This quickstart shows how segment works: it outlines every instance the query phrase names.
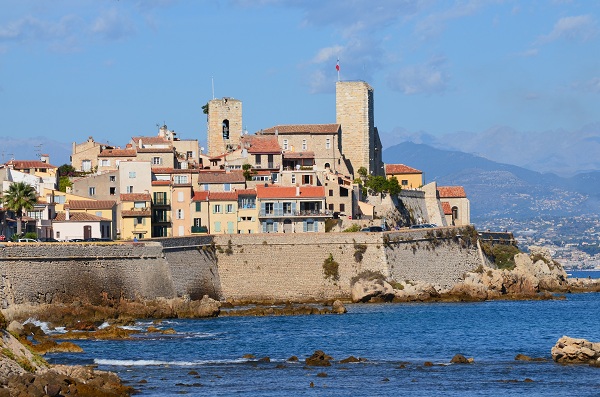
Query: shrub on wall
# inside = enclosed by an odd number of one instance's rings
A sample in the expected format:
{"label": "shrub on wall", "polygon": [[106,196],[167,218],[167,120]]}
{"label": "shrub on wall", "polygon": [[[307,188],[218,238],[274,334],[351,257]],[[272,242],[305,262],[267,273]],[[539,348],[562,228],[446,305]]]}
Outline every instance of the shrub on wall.
{"label": "shrub on wall", "polygon": [[367,245],[365,244],[359,244],[354,241],[354,250],[355,248],[354,257],[356,262],[362,262],[364,253],[365,253],[367,249]]}
{"label": "shrub on wall", "polygon": [[339,265],[334,259],[332,254],[329,254],[329,257],[325,259],[324,263],[323,264],[324,275],[326,279],[331,279],[335,281],[339,280]]}
{"label": "shrub on wall", "polygon": [[345,232],[359,232],[361,230],[361,226],[357,224],[354,224],[344,230],[342,231]]}

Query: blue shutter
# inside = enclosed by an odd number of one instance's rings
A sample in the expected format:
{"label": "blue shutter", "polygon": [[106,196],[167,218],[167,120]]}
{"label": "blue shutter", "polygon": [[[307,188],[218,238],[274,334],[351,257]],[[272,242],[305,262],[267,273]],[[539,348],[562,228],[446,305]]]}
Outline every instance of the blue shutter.
{"label": "blue shutter", "polygon": [[273,231],[276,232],[278,231],[278,222],[274,222],[273,225]]}
{"label": "blue shutter", "polygon": [[291,206],[292,215],[294,215],[296,211],[296,204],[297,203],[293,202],[292,201]]}
{"label": "blue shutter", "polygon": [[260,212],[261,213],[259,214],[264,216],[266,211],[265,208],[265,202],[261,202]]}
{"label": "blue shutter", "polygon": [[318,232],[318,225],[320,223],[316,220],[315,219],[314,226],[314,232]]}
{"label": "blue shutter", "polygon": [[307,232],[307,223],[305,219],[303,222],[303,232]]}
{"label": "blue shutter", "polygon": [[265,233],[266,233],[267,228],[267,224],[266,221],[263,221],[262,224],[262,232]]}

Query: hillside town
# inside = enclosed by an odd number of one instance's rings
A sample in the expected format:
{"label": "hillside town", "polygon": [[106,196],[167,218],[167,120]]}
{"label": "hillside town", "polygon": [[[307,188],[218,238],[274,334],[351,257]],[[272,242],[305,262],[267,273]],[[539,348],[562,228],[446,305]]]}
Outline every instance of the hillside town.
{"label": "hillside town", "polygon": [[[313,233],[376,226],[386,230],[408,227],[462,225],[470,224],[470,204],[464,189],[459,186],[439,186],[434,182],[424,185],[423,172],[405,164],[383,164],[381,156],[382,148],[374,118],[374,89],[363,81],[338,81],[336,85],[336,121],[330,124],[275,125],[250,134],[242,128],[242,101],[232,98],[211,99],[204,108],[206,115],[207,149],[200,147],[198,139],[179,139],[174,131],[163,124],[156,135],[135,135],[121,147],[95,141],[93,137],[72,145],[71,167],[74,171],[67,180],[46,154],[35,160],[11,160],[0,166],[3,197],[0,209],[0,240],[14,240],[27,233],[42,241],[136,240],[203,234],[290,233]],[[19,209],[7,201],[13,184],[29,185],[35,190],[36,201]]]}

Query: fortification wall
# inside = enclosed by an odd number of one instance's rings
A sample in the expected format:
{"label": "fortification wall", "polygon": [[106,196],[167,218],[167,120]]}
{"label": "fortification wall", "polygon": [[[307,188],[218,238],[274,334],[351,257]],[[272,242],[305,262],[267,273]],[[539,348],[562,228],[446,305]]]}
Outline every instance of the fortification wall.
{"label": "fortification wall", "polygon": [[[387,273],[384,247],[382,243],[381,233],[317,233],[313,234],[225,235],[214,236],[217,247],[218,264],[222,293],[225,298],[245,300],[258,300],[267,299],[304,301],[318,299],[346,298],[350,296],[350,279],[365,269]],[[330,255],[339,265],[339,279],[326,278],[323,267],[325,261]],[[355,260],[355,251],[364,245],[365,250],[361,261]]]}
{"label": "fortification wall", "polygon": [[98,303],[105,299],[124,297],[131,299],[136,297],[151,298],[159,296],[171,297],[175,295],[171,273],[162,252],[162,247],[159,243],[129,244],[110,244],[63,243],[59,244],[5,244],[0,247],[0,298],[3,309],[13,304],[30,303],[50,303],[80,301]]}
{"label": "fortification wall", "polygon": [[474,270],[482,263],[477,246],[472,246],[455,236],[456,228],[451,228],[425,229],[417,229],[400,232],[393,232],[387,233],[386,256],[389,267],[389,277],[397,281],[406,280],[419,280],[449,288],[461,280],[465,272]]}

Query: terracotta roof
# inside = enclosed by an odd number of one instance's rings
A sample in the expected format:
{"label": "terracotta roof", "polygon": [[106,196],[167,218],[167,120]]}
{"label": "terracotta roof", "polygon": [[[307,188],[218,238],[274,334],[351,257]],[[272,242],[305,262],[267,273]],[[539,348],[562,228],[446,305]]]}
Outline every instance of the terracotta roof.
{"label": "terracotta roof", "polygon": [[99,156],[97,157],[136,157],[136,151],[133,149],[106,149],[97,155]]}
{"label": "terracotta roof", "polygon": [[152,196],[148,193],[127,193],[123,194],[120,194],[120,200],[123,201],[150,201],[152,200]]}
{"label": "terracotta roof", "polygon": [[145,145],[163,145],[168,144],[166,145],[172,146],[172,142],[168,140],[163,137],[157,136],[139,136],[137,137],[133,137],[131,138],[133,143],[138,144],[140,140],[142,140],[142,144]]}
{"label": "terracotta roof", "polygon": [[440,198],[466,198],[467,196],[463,187],[461,186],[438,186],[437,190]]}
{"label": "terracotta roof", "polygon": [[151,182],[152,186],[169,186],[171,183],[171,181],[169,180],[155,180]]}
{"label": "terracotta roof", "polygon": [[171,147],[169,148],[149,147],[144,147],[146,148],[137,148],[137,152],[140,153],[169,153],[174,152],[174,148]]}
{"label": "terracotta roof", "polygon": [[314,159],[315,155],[313,151],[296,152],[288,151],[283,154],[284,159],[300,159],[305,158]]}
{"label": "terracotta roof", "polygon": [[157,174],[189,174],[196,173],[199,171],[198,170],[194,168],[182,169],[177,169],[166,167],[152,167],[151,169],[152,173]]}
{"label": "terracotta roof", "polygon": [[230,192],[209,192],[209,201],[233,201],[237,200],[238,195],[236,191],[232,191]]}
{"label": "terracotta roof", "polygon": [[239,197],[241,195],[256,196],[257,193],[255,189],[236,189]]}
{"label": "terracotta roof", "polygon": [[209,192],[207,191],[197,191],[199,192],[194,192],[194,194],[192,198],[192,201],[207,201],[209,196]]}
{"label": "terracotta roof", "polygon": [[241,138],[242,144],[241,142],[242,147],[247,149],[249,153],[258,153],[281,154],[281,148],[276,137],[273,135],[269,136],[251,135],[247,135]]}
{"label": "terracotta roof", "polygon": [[325,134],[333,134],[338,133],[340,128],[340,124],[299,124],[297,125],[280,125],[269,128],[261,131],[264,134],[274,134],[276,130],[280,134],[307,134],[305,133],[318,134],[320,133]]}
{"label": "terracotta roof", "polygon": [[386,164],[385,167],[385,174],[387,175],[404,174],[422,174],[422,171],[419,170],[402,164]]}
{"label": "terracotta roof", "polygon": [[8,165],[12,165],[16,169],[21,169],[42,168],[49,168],[51,169],[59,167],[41,161],[35,160],[11,160],[5,164]]}
{"label": "terracotta roof", "polygon": [[[321,198],[325,197],[325,190],[323,186],[311,186],[291,187],[269,186],[270,187],[258,186],[256,188],[258,198]],[[300,194],[298,196],[297,194],[298,189]]]}
{"label": "terracotta roof", "polygon": [[229,172],[221,171],[200,171],[198,174],[198,183],[202,184],[207,183],[245,183],[245,179],[243,175],[243,171],[233,171]]}
{"label": "terracotta roof", "polygon": [[450,215],[452,214],[452,210],[449,202],[441,202],[443,211],[445,215]]}
{"label": "terracotta roof", "polygon": [[115,206],[116,202],[112,200],[69,200],[66,205],[69,209],[111,209]]}
{"label": "terracotta roof", "polygon": [[72,222],[93,221],[110,221],[110,219],[105,218],[94,215],[95,214],[74,212],[70,213],[70,219],[67,221],[66,219],[66,215],[64,212],[56,213],[56,216],[53,221],[60,222]]}

